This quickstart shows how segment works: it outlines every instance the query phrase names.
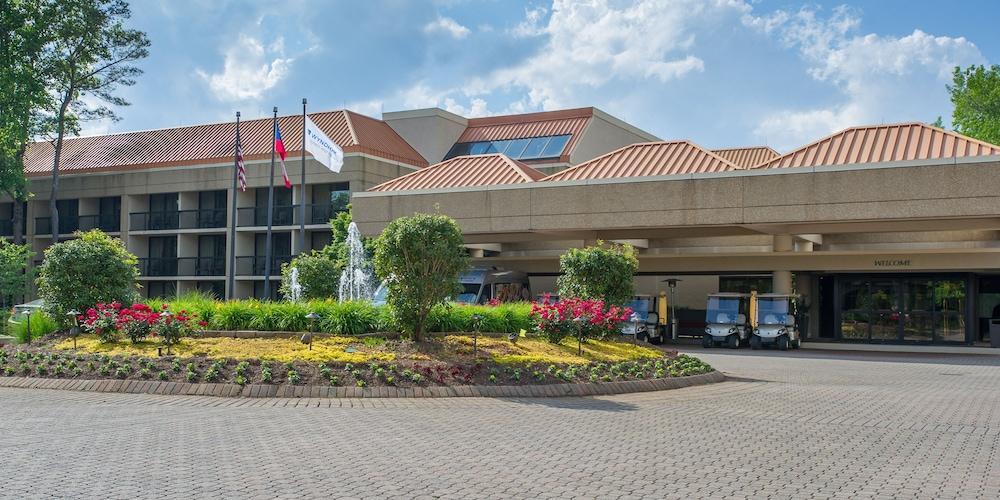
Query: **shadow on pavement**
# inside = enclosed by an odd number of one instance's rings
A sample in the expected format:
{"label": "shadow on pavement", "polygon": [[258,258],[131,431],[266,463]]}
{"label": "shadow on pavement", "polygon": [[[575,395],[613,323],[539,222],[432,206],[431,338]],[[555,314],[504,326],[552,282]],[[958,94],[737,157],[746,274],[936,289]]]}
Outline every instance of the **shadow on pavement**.
{"label": "shadow on pavement", "polygon": [[554,397],[550,398],[502,398],[503,401],[527,405],[540,406],[561,409],[586,410],[592,410],[610,412],[626,412],[638,410],[638,406],[633,404],[592,397]]}
{"label": "shadow on pavement", "polygon": [[695,356],[706,354],[722,356],[763,357],[771,357],[795,359],[812,359],[893,363],[913,363],[970,366],[1000,366],[1000,355],[974,354],[912,353],[857,351],[813,350],[806,349],[783,351],[772,349],[764,349],[756,351],[748,349],[734,349],[716,348],[708,349],[693,345],[675,345],[668,347]]}

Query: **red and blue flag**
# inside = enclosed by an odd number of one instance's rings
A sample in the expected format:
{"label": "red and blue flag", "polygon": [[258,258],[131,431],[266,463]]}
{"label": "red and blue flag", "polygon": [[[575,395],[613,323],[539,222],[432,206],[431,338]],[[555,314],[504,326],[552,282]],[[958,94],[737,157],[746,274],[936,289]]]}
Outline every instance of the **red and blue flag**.
{"label": "red and blue flag", "polygon": [[285,166],[286,150],[282,141],[279,125],[275,121],[275,143],[274,148],[276,153],[278,153],[280,159],[282,174],[285,186],[287,188],[291,189],[292,185]]}

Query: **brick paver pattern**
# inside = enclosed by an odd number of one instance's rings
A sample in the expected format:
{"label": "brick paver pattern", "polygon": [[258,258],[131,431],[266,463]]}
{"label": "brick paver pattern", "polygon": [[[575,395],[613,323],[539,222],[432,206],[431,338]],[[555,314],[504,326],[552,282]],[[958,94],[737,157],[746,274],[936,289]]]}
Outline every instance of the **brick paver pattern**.
{"label": "brick paver pattern", "polygon": [[341,497],[516,498],[1000,498],[1000,357],[853,353],[692,351],[736,379],[718,384],[660,392],[591,398],[509,399],[462,398],[409,400],[249,399],[94,393],[0,388],[0,498],[337,498]]}

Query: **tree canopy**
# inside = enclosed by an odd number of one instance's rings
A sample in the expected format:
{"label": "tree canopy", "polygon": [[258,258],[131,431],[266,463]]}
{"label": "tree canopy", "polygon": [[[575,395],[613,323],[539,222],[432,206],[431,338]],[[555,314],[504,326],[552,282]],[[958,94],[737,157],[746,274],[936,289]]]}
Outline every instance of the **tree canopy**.
{"label": "tree canopy", "polygon": [[635,249],[629,244],[606,244],[598,241],[598,245],[585,248],[574,248],[569,250],[560,257],[561,276],[556,280],[560,296],[587,299],[603,299],[607,304],[624,305],[631,299],[634,292],[634,276],[638,269],[638,261]]}
{"label": "tree canopy", "polygon": [[947,86],[954,107],[952,121],[954,129],[958,132],[980,140],[994,144],[1000,144],[1000,66],[994,65],[989,67],[973,65],[964,69],[956,67],[953,74],[953,83]]}

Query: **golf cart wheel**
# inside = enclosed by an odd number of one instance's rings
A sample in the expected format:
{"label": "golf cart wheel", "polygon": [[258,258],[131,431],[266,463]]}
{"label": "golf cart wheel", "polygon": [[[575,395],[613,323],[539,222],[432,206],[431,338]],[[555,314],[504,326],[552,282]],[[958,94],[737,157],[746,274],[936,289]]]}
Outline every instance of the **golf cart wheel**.
{"label": "golf cart wheel", "polygon": [[714,347],[714,341],[712,336],[708,334],[704,334],[702,340],[703,349],[704,348],[710,348]]}
{"label": "golf cart wheel", "polygon": [[649,340],[648,334],[645,332],[640,332],[636,333],[636,340],[639,341],[645,342]]}
{"label": "golf cart wheel", "polygon": [[762,346],[762,342],[760,338],[755,335],[751,337],[750,342],[750,346],[752,350],[757,350],[761,348]]}
{"label": "golf cart wheel", "polygon": [[740,340],[738,334],[731,334],[727,339],[727,346],[731,349],[738,349],[740,346]]}
{"label": "golf cart wheel", "polygon": [[796,339],[792,344],[792,348],[795,349],[799,349],[801,346],[801,339]]}
{"label": "golf cart wheel", "polygon": [[663,344],[664,340],[664,336],[662,334],[654,337],[648,337],[648,342],[653,345],[659,345]]}
{"label": "golf cart wheel", "polygon": [[777,346],[779,350],[784,351],[788,349],[790,343],[788,337],[786,336],[782,336],[777,339]]}

